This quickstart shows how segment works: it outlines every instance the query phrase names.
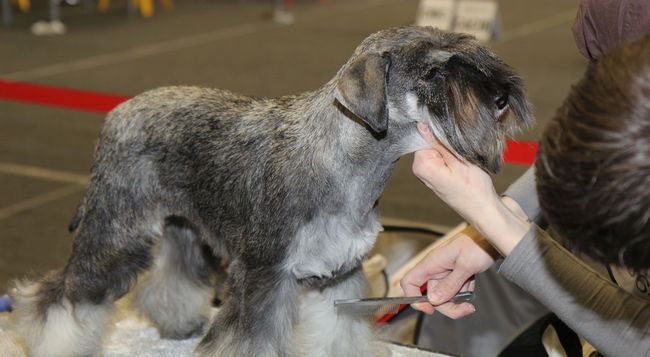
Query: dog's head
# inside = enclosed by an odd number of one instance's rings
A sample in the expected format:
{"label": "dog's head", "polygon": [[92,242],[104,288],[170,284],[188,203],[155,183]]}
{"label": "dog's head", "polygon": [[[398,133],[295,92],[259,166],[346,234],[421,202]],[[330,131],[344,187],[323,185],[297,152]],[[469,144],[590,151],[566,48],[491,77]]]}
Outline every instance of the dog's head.
{"label": "dog's head", "polygon": [[410,26],[377,32],[364,40],[350,60],[341,70],[336,79],[336,97],[340,104],[368,125],[370,130],[389,136],[391,131],[414,130],[416,122],[426,122],[440,141],[459,156],[493,173],[500,169],[506,135],[511,135],[532,122],[532,114],[520,79],[508,65],[469,35],[443,32],[434,28]]}

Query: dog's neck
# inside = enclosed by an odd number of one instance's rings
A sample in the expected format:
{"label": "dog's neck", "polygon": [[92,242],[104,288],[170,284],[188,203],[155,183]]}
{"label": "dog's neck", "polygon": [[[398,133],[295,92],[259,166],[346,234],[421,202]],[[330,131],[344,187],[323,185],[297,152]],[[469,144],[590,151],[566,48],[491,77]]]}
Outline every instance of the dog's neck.
{"label": "dog's neck", "polygon": [[340,105],[335,98],[335,86],[336,80],[333,80],[314,92],[308,92],[296,97],[296,114],[306,119],[306,125],[316,130],[312,132],[324,133],[322,132],[339,133],[338,137],[327,138],[329,145],[337,145],[341,152],[345,153],[354,158],[353,160],[393,162],[403,155],[413,151],[420,147],[409,144],[412,134],[418,134],[414,123],[407,125],[390,122],[388,131],[379,133],[375,132],[359,119]]}
{"label": "dog's neck", "polygon": [[315,129],[313,132],[318,133],[328,132],[337,134],[325,139],[329,147],[336,147],[337,151],[346,155],[348,159],[358,164],[374,162],[373,166],[381,162],[393,162],[399,157],[392,146],[396,144],[387,132],[375,133],[360,120],[340,106],[335,97],[335,86],[333,81],[314,92],[306,93],[305,95],[297,98],[304,110],[301,115],[306,119],[306,125]]}
{"label": "dog's neck", "polygon": [[[307,141],[302,145],[311,147],[318,160],[340,177],[340,185],[350,192],[354,192],[354,199],[362,210],[367,210],[374,205],[386,183],[398,158],[409,151],[404,151],[406,146],[395,137],[392,132],[377,134],[345,113],[336,106],[334,94],[335,90],[334,81],[314,92],[308,92],[296,97],[294,107],[296,117],[301,117],[304,122],[301,127],[305,130]],[[389,127],[389,131],[408,131],[407,129],[399,127]],[[324,138],[321,133],[333,133]]]}

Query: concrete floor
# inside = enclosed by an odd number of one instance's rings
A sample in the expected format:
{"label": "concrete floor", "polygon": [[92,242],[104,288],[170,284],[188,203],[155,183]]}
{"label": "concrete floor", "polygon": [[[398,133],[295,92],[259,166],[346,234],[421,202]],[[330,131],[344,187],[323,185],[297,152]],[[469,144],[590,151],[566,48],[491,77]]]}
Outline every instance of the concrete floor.
{"label": "concrete floor", "polygon": [[[55,37],[37,37],[29,33],[29,24],[47,14],[43,7],[25,15],[17,14],[13,27],[0,28],[0,78],[129,95],[158,86],[177,84],[189,84],[224,88],[256,96],[276,96],[314,89],[329,79],[363,38],[375,30],[414,23],[418,0],[334,0],[327,6],[311,0],[298,0],[293,8],[297,21],[288,27],[270,22],[270,1],[208,1],[176,2],[175,11],[158,13],[150,19],[127,18],[123,2],[113,2],[114,8],[107,14],[86,13],[79,8],[65,7],[62,12],[69,34]],[[66,227],[85,188],[79,183],[89,171],[92,152],[102,115],[0,100],[0,294],[7,288],[9,280],[39,273],[63,265],[69,253],[71,240]],[[501,39],[489,45],[516,68],[524,78],[538,121],[537,127],[517,137],[524,140],[537,140],[546,119],[551,117],[570,87],[583,72],[586,62],[578,55],[569,31],[577,5],[577,0],[500,0],[499,4],[504,30]],[[448,209],[414,178],[410,171],[411,156],[402,159],[381,200],[382,213],[388,217],[453,226],[461,219]],[[498,190],[502,190],[525,170],[524,166],[508,165],[494,179]],[[37,179],[29,169],[42,169],[44,174]],[[22,170],[9,170],[7,164],[24,165]]]}

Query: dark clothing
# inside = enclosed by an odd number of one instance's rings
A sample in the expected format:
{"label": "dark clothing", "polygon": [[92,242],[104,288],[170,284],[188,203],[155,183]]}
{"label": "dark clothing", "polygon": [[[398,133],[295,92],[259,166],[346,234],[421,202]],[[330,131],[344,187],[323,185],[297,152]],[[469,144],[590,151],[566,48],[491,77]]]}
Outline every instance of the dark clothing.
{"label": "dark clothing", "polygon": [[637,39],[650,32],[650,0],[582,0],[572,30],[575,42],[582,55],[591,60],[598,58],[609,50],[622,44]]}

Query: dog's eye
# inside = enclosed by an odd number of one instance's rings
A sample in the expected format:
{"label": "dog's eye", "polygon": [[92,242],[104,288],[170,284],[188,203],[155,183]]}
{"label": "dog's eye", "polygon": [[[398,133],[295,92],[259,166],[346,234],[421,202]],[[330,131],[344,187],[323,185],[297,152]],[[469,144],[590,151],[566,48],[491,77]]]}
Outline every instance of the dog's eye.
{"label": "dog's eye", "polygon": [[509,97],[507,93],[505,93],[505,94],[497,96],[495,99],[495,103],[498,109],[498,110],[502,110],[507,106]]}
{"label": "dog's eye", "polygon": [[431,68],[423,78],[424,80],[429,81],[433,80],[434,79],[441,74],[440,71],[440,67],[436,66],[435,66]]}

